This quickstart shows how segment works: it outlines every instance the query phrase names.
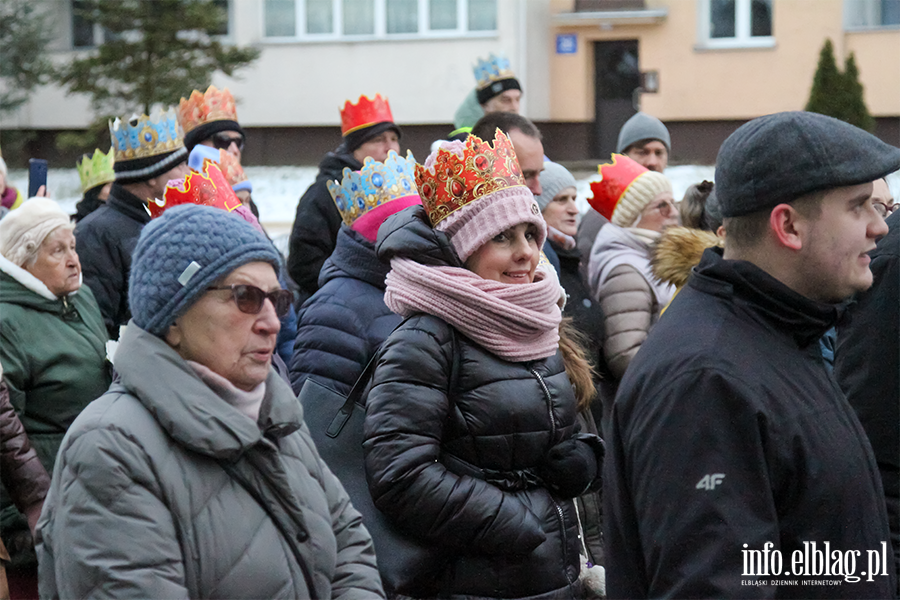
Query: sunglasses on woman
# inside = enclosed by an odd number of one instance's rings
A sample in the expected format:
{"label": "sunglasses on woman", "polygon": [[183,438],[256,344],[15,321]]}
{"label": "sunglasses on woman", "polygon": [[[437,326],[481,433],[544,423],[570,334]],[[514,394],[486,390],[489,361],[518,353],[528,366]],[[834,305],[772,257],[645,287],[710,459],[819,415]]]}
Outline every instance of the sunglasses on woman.
{"label": "sunglasses on woman", "polygon": [[234,301],[241,312],[248,314],[259,314],[266,299],[271,300],[276,314],[280,319],[287,315],[293,301],[293,295],[289,290],[281,289],[266,293],[261,289],[255,286],[243,284],[233,284],[229,286],[214,286],[207,289],[212,290],[230,290]]}
{"label": "sunglasses on woman", "polygon": [[226,150],[230,147],[232,143],[236,144],[239,151],[243,150],[245,142],[244,137],[240,135],[233,137],[224,133],[217,133],[210,138],[213,145],[216,149]]}

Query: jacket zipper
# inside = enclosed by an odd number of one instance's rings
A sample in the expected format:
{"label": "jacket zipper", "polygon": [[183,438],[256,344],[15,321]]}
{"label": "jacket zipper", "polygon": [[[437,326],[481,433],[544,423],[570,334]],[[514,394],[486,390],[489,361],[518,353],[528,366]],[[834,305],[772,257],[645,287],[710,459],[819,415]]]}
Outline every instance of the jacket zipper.
{"label": "jacket zipper", "polygon": [[[551,440],[555,440],[556,436],[556,424],[552,408],[552,399],[549,390],[540,374],[534,368],[529,368],[529,370],[539,383],[544,393],[547,403],[548,413],[550,418],[551,430]],[[567,560],[568,550],[567,536],[564,515],[563,511],[559,503],[553,500],[560,526],[562,546],[564,561]],[[565,576],[570,585],[574,584],[575,580],[570,577],[568,569],[564,567]]]}
{"label": "jacket zipper", "polygon": [[547,403],[548,412],[551,426],[551,441],[556,439],[556,425],[552,407],[552,399],[549,390],[541,376],[535,369],[529,367],[529,370],[539,383],[544,393]]}

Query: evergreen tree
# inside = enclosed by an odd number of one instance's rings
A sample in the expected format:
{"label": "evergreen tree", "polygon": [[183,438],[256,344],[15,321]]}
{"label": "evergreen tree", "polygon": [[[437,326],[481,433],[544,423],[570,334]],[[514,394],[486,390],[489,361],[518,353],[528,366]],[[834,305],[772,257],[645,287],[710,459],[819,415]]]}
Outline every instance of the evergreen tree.
{"label": "evergreen tree", "polygon": [[210,83],[212,73],[218,70],[230,76],[236,70],[249,64],[259,56],[259,50],[225,45],[214,36],[228,20],[223,6],[210,0],[80,0],[76,8],[81,16],[101,26],[104,31],[105,42],[86,56],[74,58],[60,73],[60,82],[72,92],[90,93],[96,111],[117,114],[132,110],[143,110],[148,115],[153,104],[174,105],[194,89],[204,91]]}
{"label": "evergreen tree", "polygon": [[844,74],[838,70],[831,39],[826,39],[821,52],[809,99],[804,110],[832,116],[868,131],[874,130],[875,122],[865,105],[863,88],[859,80],[859,74],[854,55],[850,53],[845,62]]}
{"label": "evergreen tree", "polygon": [[870,132],[874,131],[875,125],[875,121],[869,112],[864,100],[864,90],[862,85],[859,80],[859,72],[856,63],[854,54],[851,52],[845,62],[844,77],[847,88],[847,98],[848,104],[847,108],[846,121],[862,129]]}
{"label": "evergreen tree", "polygon": [[31,90],[38,85],[47,81],[53,70],[47,58],[46,50],[52,38],[52,25],[40,4],[32,0],[1,0],[0,5],[0,113],[12,111],[26,101]]}
{"label": "evergreen tree", "polygon": [[833,45],[830,39],[826,39],[820,53],[817,69],[815,73],[811,92],[805,110],[843,119],[844,94],[846,89],[844,79],[839,70],[835,59]]}

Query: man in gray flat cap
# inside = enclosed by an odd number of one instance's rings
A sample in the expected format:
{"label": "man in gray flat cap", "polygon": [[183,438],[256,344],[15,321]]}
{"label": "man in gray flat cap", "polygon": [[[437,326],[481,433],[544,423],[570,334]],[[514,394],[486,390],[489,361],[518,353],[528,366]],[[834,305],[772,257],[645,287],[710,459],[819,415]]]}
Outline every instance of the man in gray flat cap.
{"label": "man in gray flat cap", "polygon": [[846,298],[873,285],[868,254],[888,229],[872,202],[873,182],[900,168],[900,150],[851,125],[815,113],[791,112],[765,116],[746,123],[726,140],[719,151],[715,179],[726,232],[725,249],[708,249],[690,279],[644,342],[621,382],[608,425],[604,481],[607,589],[610,598],[708,597],[892,598],[897,590],[881,480],[870,443],[854,411],[824,365],[818,340],[839,319]]}

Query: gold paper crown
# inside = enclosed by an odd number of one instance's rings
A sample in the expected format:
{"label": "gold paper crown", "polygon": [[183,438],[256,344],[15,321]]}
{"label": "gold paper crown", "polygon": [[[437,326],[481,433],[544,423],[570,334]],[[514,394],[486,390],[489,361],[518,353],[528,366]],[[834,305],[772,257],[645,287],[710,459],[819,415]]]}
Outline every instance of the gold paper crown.
{"label": "gold paper crown", "polygon": [[184,147],[183,139],[184,135],[173,108],[164,111],[160,110],[154,112],[152,116],[142,115],[140,117],[135,114],[125,123],[118,118],[109,124],[111,138],[115,161],[118,162],[150,157],[176,150]]}
{"label": "gold paper crown", "polygon": [[453,212],[493,192],[512,187],[525,185],[512,143],[506,135],[498,128],[492,145],[471,134],[466,138],[461,157],[451,149],[439,148],[432,166],[429,168],[416,164],[416,181],[421,199],[433,227]]}
{"label": "gold paper crown", "polygon": [[95,187],[106,183],[115,181],[114,162],[114,149],[111,147],[108,153],[104,154],[98,149],[95,150],[92,156],[84,155],[83,159],[76,163],[77,169],[79,174],[83,193]]}
{"label": "gold paper crown", "polygon": [[233,96],[226,87],[220,91],[212,84],[203,95],[197,90],[192,91],[189,99],[181,98],[178,110],[178,118],[186,134],[206,123],[223,120],[237,121],[236,107]]}

